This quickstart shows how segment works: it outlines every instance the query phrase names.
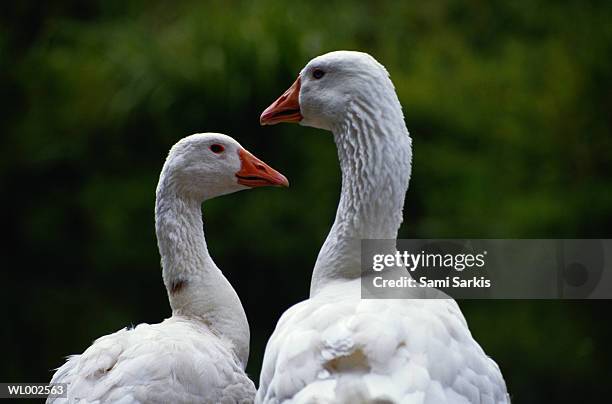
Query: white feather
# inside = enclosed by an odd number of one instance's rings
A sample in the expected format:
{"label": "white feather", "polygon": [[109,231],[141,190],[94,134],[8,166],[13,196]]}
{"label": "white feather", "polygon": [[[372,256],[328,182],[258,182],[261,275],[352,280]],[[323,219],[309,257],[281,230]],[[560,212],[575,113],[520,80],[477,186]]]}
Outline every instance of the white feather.
{"label": "white feather", "polygon": [[182,403],[251,402],[255,387],[243,371],[241,363],[233,352],[231,342],[213,335],[207,327],[185,318],[173,317],[158,324],[141,324],[132,329],[124,329],[98,339],[83,354],[70,357],[66,363],[57,370],[51,383],[68,383],[68,399],[56,399],[53,403],[95,402],[157,403]]}

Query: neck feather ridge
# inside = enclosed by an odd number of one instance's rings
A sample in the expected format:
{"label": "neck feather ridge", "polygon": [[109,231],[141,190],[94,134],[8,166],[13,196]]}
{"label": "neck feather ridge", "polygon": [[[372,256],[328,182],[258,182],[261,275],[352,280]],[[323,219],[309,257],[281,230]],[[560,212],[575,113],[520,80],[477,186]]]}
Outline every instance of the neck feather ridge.
{"label": "neck feather ridge", "polygon": [[405,195],[411,172],[412,149],[409,134],[405,125],[399,102],[393,90],[392,96],[378,97],[378,103],[373,105],[361,100],[356,100],[350,103],[346,117],[333,131],[342,175],[341,195],[334,224],[318,256],[311,284],[311,296],[330,281],[356,278],[360,276],[361,239],[395,239],[401,222]]}
{"label": "neck feather ridge", "polygon": [[156,231],[161,259],[163,278],[167,291],[173,315],[192,319],[206,326],[214,334],[232,341],[234,352],[245,367],[247,362],[249,349],[249,327],[243,307],[234,289],[215,264],[208,251],[204,235],[201,206],[201,201],[191,197],[184,197],[172,181],[172,176],[162,172],[157,191],[155,215]]}

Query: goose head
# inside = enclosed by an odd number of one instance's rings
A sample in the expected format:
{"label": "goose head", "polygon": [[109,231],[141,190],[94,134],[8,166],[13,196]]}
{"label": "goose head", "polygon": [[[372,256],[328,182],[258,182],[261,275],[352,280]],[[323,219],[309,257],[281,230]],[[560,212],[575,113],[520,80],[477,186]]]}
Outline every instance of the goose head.
{"label": "goose head", "polygon": [[175,191],[184,195],[193,197],[202,201],[210,198],[227,194],[245,189],[266,186],[275,186],[288,187],[288,181],[286,177],[256,157],[244,148],[235,140],[229,136],[217,133],[205,133],[188,136],[174,145],[170,151],[162,172],[162,176],[170,180]]}
{"label": "goose head", "polygon": [[352,103],[361,103],[365,105],[375,105],[381,102],[380,97],[390,96],[396,98],[394,89],[385,68],[371,56],[365,53],[352,51],[335,51],[314,58],[303,68],[298,77],[291,87],[262,113],[260,120],[261,125],[271,125],[282,122],[296,122],[302,125],[328,130],[332,130],[344,121]]}

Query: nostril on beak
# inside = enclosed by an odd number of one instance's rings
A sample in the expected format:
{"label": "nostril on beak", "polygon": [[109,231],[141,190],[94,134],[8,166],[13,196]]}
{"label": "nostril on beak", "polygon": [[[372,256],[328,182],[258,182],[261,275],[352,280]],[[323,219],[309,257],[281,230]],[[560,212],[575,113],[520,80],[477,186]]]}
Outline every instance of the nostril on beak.
{"label": "nostril on beak", "polygon": [[261,164],[256,164],[256,168],[261,171],[264,171],[265,173],[266,169],[265,166],[264,166]]}

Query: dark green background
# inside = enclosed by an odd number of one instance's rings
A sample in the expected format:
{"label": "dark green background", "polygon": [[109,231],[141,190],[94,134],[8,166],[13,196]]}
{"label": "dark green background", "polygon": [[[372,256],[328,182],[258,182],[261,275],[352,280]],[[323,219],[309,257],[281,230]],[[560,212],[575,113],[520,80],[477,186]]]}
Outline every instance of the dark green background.
{"label": "dark green background", "polygon": [[[252,327],[250,373],[257,381],[264,345],[282,311],[307,296],[311,268],[334,215],[339,192],[339,175],[334,144],[329,133],[295,125],[259,127],[258,114],[290,85],[303,65],[312,57],[337,48],[369,51],[391,71],[414,142],[414,166],[401,233],[402,237],[543,238],[612,237],[612,4],[608,1],[434,1],[428,2],[276,1],[152,2],[135,0],[78,2],[65,0],[44,2],[2,2],[0,32],[0,179],[2,211],[2,304],[5,320],[0,330],[0,381],[46,381],[67,354],[81,352],[97,337],[138,322],[158,322],[170,314],[162,281],[153,225],[154,189],[166,152],[177,139],[195,132],[220,131],[234,136],[246,147],[289,177],[291,189],[260,189],[213,200],[204,206],[206,233],[211,252],[241,296]],[[515,403],[604,402],[611,392],[610,302],[462,301],[461,305],[475,337],[500,365]]]}

